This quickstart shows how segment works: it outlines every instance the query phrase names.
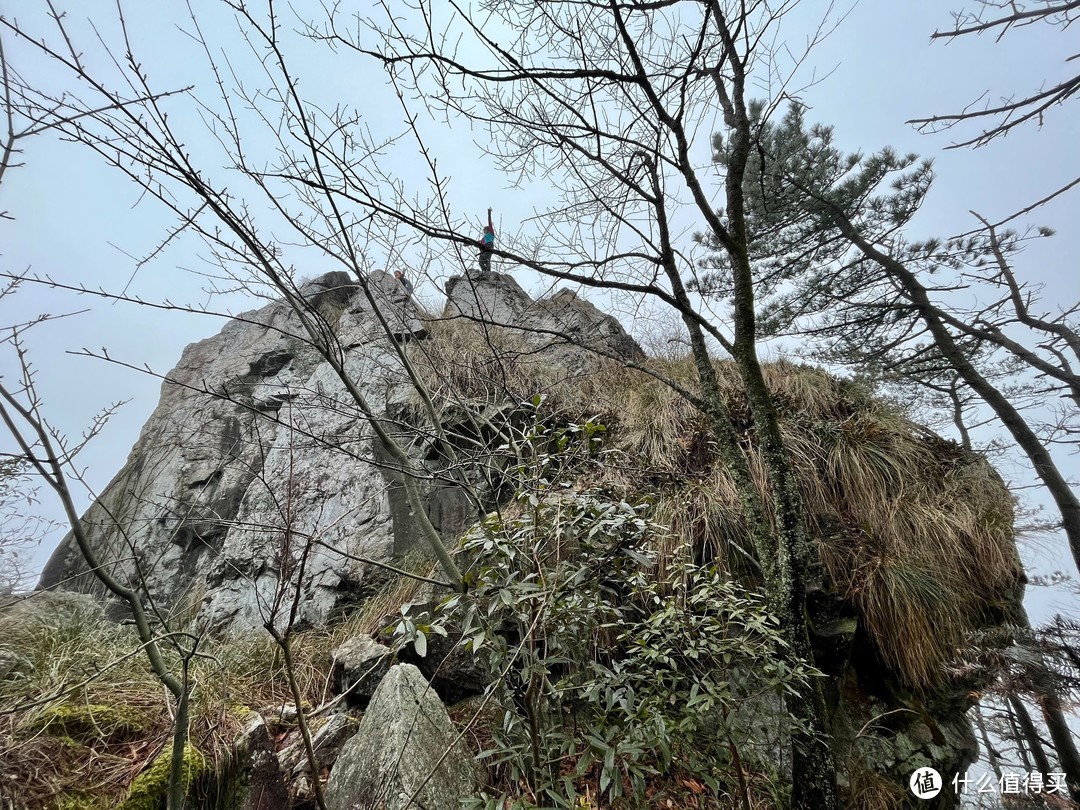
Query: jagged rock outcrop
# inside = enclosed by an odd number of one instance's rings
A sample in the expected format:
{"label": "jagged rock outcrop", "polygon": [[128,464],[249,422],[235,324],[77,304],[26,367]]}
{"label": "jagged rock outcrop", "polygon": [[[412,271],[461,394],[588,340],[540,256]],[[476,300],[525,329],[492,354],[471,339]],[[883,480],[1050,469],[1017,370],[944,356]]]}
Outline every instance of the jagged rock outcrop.
{"label": "jagged rock outcrop", "polygon": [[[162,386],[161,399],[120,471],[81,521],[99,558],[128,582],[140,580],[163,608],[178,606],[186,599],[201,600],[203,617],[213,626],[239,629],[261,627],[275,610],[281,622],[294,594],[282,592],[282,570],[304,569],[297,622],[316,626],[365,597],[382,573],[354,557],[386,562],[400,557],[421,540],[399,478],[373,434],[369,422],[332,367],[314,347],[297,313],[281,300],[231,320],[219,334],[188,347]],[[366,294],[346,273],[330,273],[301,287],[301,299],[335,335],[347,374],[391,434],[401,435],[419,457],[433,452],[403,420],[413,413],[413,393],[397,343],[425,338],[427,330],[415,306],[391,276],[377,272],[369,275]],[[536,330],[563,328],[583,341],[602,341],[607,352],[638,356],[642,351],[615,320],[567,292],[536,303],[509,277],[491,273],[471,279],[450,279],[448,307],[469,312],[467,301],[501,301],[509,314],[506,323],[536,337]],[[38,586],[104,595],[69,533],[50,560]],[[424,488],[429,516],[448,536],[465,527],[475,516],[465,499],[434,481]],[[580,371],[587,365],[587,352],[541,334],[553,352],[552,361]]]}
{"label": "jagged rock outcrop", "polygon": [[442,317],[509,327],[518,332],[528,347],[565,370],[568,376],[579,376],[592,370],[597,355],[638,360],[645,356],[640,347],[616,319],[602,312],[589,302],[567,289],[559,290],[549,297],[533,301],[510,275],[488,272],[453,278],[446,285],[447,300]]}
{"label": "jagged rock outcrop", "polygon": [[[343,273],[332,273],[302,287],[300,299],[308,320],[336,337],[329,359],[314,348],[300,315],[285,302],[275,302],[229,322],[220,334],[189,347],[162,387],[162,398],[119,474],[83,517],[83,526],[99,558],[125,579],[149,589],[159,608],[182,607],[189,599],[209,626],[239,631],[285,620],[295,597],[299,625],[322,625],[361,601],[382,585],[386,574],[373,562],[396,562],[421,541],[414,511],[405,496],[402,474],[370,427],[373,416],[426,474],[418,482],[427,518],[450,541],[478,518],[478,507],[450,482],[448,443],[432,435],[406,368],[407,344],[427,350],[443,328],[446,343],[480,334],[480,350],[491,352],[493,335],[513,333],[512,348],[561,383],[588,376],[603,366],[602,357],[643,360],[642,350],[616,320],[567,290],[534,302],[511,276],[485,272],[449,280],[442,317],[428,321],[391,277],[376,272],[362,288]],[[907,770],[930,763],[947,772],[965,768],[976,750],[965,712],[973,689],[937,697],[941,711],[929,712],[929,698],[902,686],[894,666],[880,657],[856,602],[820,575],[808,593],[818,665],[828,677],[834,737],[849,763],[872,748],[875,772],[900,785]],[[392,667],[375,692],[364,727],[347,749],[355,759],[385,760],[402,713],[418,705],[426,716],[444,712],[435,693],[450,703],[485,688],[474,657],[451,636],[432,639],[426,656]],[[507,386],[477,384],[479,391],[438,403],[447,435],[459,437],[512,420],[522,401],[506,399]],[[103,593],[69,535],[57,550],[42,577],[41,587]],[[392,662],[367,638],[340,652],[339,692],[371,670],[372,681]],[[334,769],[339,807],[367,806],[370,784],[389,786],[383,775],[337,776],[353,766]],[[699,436],[641,434],[702,462],[707,443]],[[481,503],[499,499],[498,483],[479,475],[466,463],[452,471],[474,483]],[[336,750],[347,721],[326,724],[327,752]],[[396,710],[379,715],[374,708],[382,690],[396,694]],[[295,743],[281,763],[287,777],[300,769]],[[447,796],[465,788],[464,770],[455,766]],[[364,402],[361,406],[334,368],[339,362]],[[373,684],[361,684],[351,700],[365,706]],[[408,796],[420,783],[403,781],[390,792]],[[432,735],[446,745],[445,727],[433,720]],[[1000,593],[1000,602],[1018,602],[1020,593]],[[818,516],[822,542],[827,542],[826,517]],[[505,373],[504,357],[489,365]],[[446,356],[434,353],[426,361],[437,364]],[[855,418],[832,419],[858,427]]]}
{"label": "jagged rock outcrop", "polygon": [[[284,525],[280,498],[288,492],[292,533],[318,533],[321,540],[380,558],[393,555],[393,526],[379,500],[385,485],[377,475],[361,475],[373,453],[363,419],[305,333],[299,318],[285,302],[276,302],[229,322],[218,335],[189,346],[163,385],[161,399],[124,466],[83,519],[83,525],[100,559],[112,563],[124,578],[134,582],[136,560],[147,589],[166,606],[179,603],[193,589],[207,589],[207,609],[213,621],[241,626],[261,626],[278,582]],[[407,393],[385,382],[399,372],[387,340],[377,340],[376,325],[362,308],[353,306],[358,290],[345,273],[327,275],[302,288],[307,304],[337,326],[353,377],[383,404]],[[305,582],[304,620],[324,621],[342,594],[362,587],[363,569],[329,550],[314,557]],[[64,539],[43,573],[40,584],[101,593],[70,536]],[[354,464],[343,464],[340,447],[355,457]]]}

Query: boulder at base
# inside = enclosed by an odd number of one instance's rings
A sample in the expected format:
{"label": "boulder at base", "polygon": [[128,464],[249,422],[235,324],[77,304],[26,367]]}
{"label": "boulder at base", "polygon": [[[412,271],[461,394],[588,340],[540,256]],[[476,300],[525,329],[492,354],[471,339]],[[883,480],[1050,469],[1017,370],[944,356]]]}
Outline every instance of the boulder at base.
{"label": "boulder at base", "polygon": [[417,668],[406,663],[391,668],[375,692],[356,735],[347,742],[332,770],[326,793],[327,810],[401,810],[407,806],[426,808],[452,808],[476,793],[476,776],[471,756],[464,746],[455,742],[457,735],[443,705]]}
{"label": "boulder at base", "polygon": [[331,653],[332,667],[332,691],[336,694],[346,693],[346,701],[349,706],[362,709],[367,707],[376,690],[393,664],[393,652],[387,647],[376,642],[364,635],[348,639]]}
{"label": "boulder at base", "polygon": [[247,720],[244,731],[236,745],[236,780],[227,799],[227,806],[233,810],[275,810],[289,806],[288,793],[283,773],[273,752],[273,745],[267,724],[261,715],[252,712]]}

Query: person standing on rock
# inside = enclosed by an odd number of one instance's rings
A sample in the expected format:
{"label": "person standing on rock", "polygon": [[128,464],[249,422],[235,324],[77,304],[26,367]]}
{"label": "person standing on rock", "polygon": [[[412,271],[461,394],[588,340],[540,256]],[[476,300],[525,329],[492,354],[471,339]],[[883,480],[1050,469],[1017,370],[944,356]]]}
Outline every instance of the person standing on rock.
{"label": "person standing on rock", "polygon": [[495,236],[492,219],[492,207],[487,209],[488,220],[479,243],[479,264],[481,272],[490,272],[491,256],[493,251]]}
{"label": "person standing on rock", "polygon": [[399,270],[394,272],[394,276],[405,293],[406,299],[412,296],[414,288],[412,283],[410,282],[402,271]]}

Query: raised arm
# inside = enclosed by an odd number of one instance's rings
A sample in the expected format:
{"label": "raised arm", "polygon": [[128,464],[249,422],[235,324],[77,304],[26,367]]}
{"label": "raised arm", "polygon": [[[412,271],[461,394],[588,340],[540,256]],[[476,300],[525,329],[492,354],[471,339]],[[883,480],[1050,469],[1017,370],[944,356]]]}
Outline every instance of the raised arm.
{"label": "raised arm", "polygon": [[487,222],[488,227],[494,232],[492,217],[492,208],[489,207],[487,210],[488,217]]}

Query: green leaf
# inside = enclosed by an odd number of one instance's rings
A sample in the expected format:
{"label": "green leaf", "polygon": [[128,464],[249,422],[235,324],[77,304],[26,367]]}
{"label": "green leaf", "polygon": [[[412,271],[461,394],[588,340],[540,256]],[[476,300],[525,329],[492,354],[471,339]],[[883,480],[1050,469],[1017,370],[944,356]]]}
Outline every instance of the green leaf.
{"label": "green leaf", "polygon": [[414,648],[418,656],[422,657],[426,657],[427,649],[427,638],[422,630],[418,630],[414,643]]}

